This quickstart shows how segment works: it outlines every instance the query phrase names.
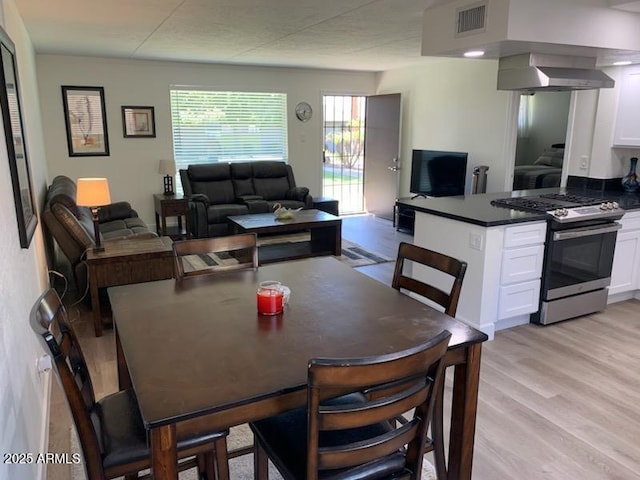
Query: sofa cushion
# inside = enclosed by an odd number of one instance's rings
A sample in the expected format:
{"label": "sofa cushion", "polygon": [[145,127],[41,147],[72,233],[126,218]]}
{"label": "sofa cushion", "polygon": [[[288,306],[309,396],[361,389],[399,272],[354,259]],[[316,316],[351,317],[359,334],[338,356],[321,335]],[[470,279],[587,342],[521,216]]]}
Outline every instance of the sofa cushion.
{"label": "sofa cushion", "polygon": [[245,162],[233,163],[230,166],[233,186],[235,191],[236,197],[240,197],[255,194],[253,183],[253,171],[251,163]]}
{"label": "sofa cushion", "polygon": [[90,213],[88,219],[86,215],[81,215],[78,217],[71,212],[63,203],[56,203],[51,205],[51,210],[54,215],[60,224],[64,225],[67,231],[74,241],[80,245],[83,250],[90,247],[93,247],[95,244],[93,236],[93,224]]}
{"label": "sofa cushion", "polygon": [[205,194],[210,204],[220,204],[233,203],[236,196],[233,187],[231,180],[231,172],[229,164],[225,163],[215,163],[217,164],[195,165],[189,165],[188,172],[193,194]]}
{"label": "sofa cushion", "polygon": [[75,182],[68,177],[60,175],[55,177],[47,193],[47,200],[50,206],[58,203],[63,205],[73,214],[77,216],[79,214],[77,205],[76,204],[76,198],[77,190]]}
{"label": "sofa cushion", "polygon": [[207,209],[207,220],[209,224],[214,223],[226,223],[228,215],[229,216],[248,214],[249,210],[246,205],[236,204],[218,204],[214,205],[210,205]]}
{"label": "sofa cushion", "polygon": [[284,162],[278,162],[267,161],[263,162],[254,162],[253,167],[255,193],[261,196],[267,200],[275,200],[284,199],[287,191],[292,187],[289,181],[287,167]]}

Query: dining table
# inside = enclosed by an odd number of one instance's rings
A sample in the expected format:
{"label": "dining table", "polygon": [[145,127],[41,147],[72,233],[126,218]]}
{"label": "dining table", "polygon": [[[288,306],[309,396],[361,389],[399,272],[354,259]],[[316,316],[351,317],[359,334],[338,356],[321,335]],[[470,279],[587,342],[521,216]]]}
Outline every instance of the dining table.
{"label": "dining table", "polygon": [[[203,275],[179,281],[172,279],[108,288],[116,334],[118,377],[120,388],[133,388],[149,439],[153,478],[160,480],[177,480],[176,441],[191,435],[222,430],[307,405],[307,363],[312,357],[345,358],[376,356],[399,351],[419,345],[446,329],[452,334],[444,362],[454,369],[447,468],[447,479],[465,480],[471,478],[482,342],[488,339],[485,334],[447,315],[344,264],[333,257],[317,257],[266,265],[258,268]],[[256,295],[260,283],[269,280],[279,281],[291,290],[282,314],[267,316],[257,314]]]}

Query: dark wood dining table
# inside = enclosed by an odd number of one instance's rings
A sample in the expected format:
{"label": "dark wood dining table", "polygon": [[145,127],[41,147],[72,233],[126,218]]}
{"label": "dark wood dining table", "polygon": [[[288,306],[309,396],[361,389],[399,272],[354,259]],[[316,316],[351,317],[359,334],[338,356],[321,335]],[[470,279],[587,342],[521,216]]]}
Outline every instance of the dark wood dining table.
{"label": "dark wood dining table", "polygon": [[[418,345],[445,329],[453,333],[445,361],[454,368],[448,464],[448,479],[471,479],[481,350],[486,335],[414,299],[354,270],[332,257],[321,257],[273,264],[253,270],[236,271],[192,278],[182,281],[166,280],[109,288],[115,329],[120,388],[134,388],[145,427],[149,432],[153,473],[156,480],[177,479],[176,440],[191,434],[225,429],[305,405],[308,359],[315,357],[360,357],[390,353]],[[291,295],[282,315],[264,317],[257,314],[256,295],[259,283],[266,280],[277,280],[290,287]]]}

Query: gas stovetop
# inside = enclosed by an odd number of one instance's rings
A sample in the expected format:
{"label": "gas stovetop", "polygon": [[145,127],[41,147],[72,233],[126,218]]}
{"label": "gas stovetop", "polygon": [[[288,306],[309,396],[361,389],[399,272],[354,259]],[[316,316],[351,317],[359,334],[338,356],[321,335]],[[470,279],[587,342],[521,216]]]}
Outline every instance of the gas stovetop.
{"label": "gas stovetop", "polygon": [[624,211],[616,202],[569,194],[542,194],[534,196],[514,197],[494,200],[490,203],[495,206],[517,210],[539,213],[546,213],[551,216],[555,222],[564,223],[598,220],[614,220],[622,217]]}

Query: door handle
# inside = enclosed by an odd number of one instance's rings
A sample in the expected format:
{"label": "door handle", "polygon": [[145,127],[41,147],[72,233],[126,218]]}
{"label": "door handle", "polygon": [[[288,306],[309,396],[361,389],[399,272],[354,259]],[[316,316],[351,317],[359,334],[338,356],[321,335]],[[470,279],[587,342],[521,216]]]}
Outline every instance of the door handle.
{"label": "door handle", "polygon": [[394,166],[388,166],[388,168],[390,171],[394,171],[395,172],[400,170],[400,167]]}

